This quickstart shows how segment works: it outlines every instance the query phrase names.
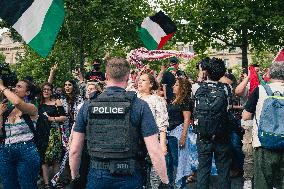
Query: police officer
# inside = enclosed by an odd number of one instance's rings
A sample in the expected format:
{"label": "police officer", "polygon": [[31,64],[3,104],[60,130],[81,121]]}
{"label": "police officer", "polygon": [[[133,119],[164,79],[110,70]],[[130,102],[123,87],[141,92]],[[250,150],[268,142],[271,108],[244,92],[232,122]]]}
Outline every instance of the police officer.
{"label": "police officer", "polygon": [[75,126],[73,132],[73,137],[70,148],[70,155],[69,159],[73,186],[76,185],[79,177],[80,158],[85,138],[86,136],[88,152],[91,159],[88,178],[87,189],[111,189],[115,188],[132,189],[134,188],[143,189],[143,179],[146,175],[143,172],[143,165],[147,151],[151,159],[152,163],[162,182],[160,188],[169,188],[169,184],[166,168],[165,158],[162,152],[158,139],[158,129],[150,109],[146,102],[136,97],[135,93],[125,91],[130,73],[130,65],[125,59],[119,58],[114,58],[107,61],[106,72],[107,88],[96,99],[85,102],[78,114]]}

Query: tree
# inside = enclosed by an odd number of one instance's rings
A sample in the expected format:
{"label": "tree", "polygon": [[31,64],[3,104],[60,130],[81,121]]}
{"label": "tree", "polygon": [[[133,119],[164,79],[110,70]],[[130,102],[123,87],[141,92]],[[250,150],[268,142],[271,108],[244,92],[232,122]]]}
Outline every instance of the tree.
{"label": "tree", "polygon": [[[125,56],[130,49],[142,46],[137,34],[136,31],[137,26],[141,24],[142,20],[153,11],[147,1],[141,0],[119,0],[115,1],[111,0],[83,0],[79,1],[71,0],[65,0],[65,20],[53,49],[47,58],[43,59],[36,54],[28,47],[26,47],[27,51],[26,55],[15,68],[18,73],[19,77],[23,77],[27,75],[32,75],[39,84],[47,80],[48,75],[50,68],[55,62],[59,62],[59,70],[57,71],[55,81],[57,85],[61,85],[64,80],[71,77],[71,70],[80,66],[82,69],[85,60],[91,61],[95,58],[100,58],[104,57],[105,53],[109,52],[111,56]],[[0,21],[0,27],[8,27],[5,23]]]}
{"label": "tree", "polygon": [[158,0],[162,8],[174,19],[178,26],[178,30],[175,36],[177,40],[185,42],[194,42],[194,48],[198,51],[210,46],[221,49],[239,47],[242,49],[242,67],[247,69],[248,64],[247,53],[249,48],[255,49],[257,50],[278,49],[284,45],[284,5],[282,0],[244,0],[240,1],[230,0],[179,0],[175,1],[169,0]]}
{"label": "tree", "polygon": [[0,53],[0,63],[1,63],[5,62],[6,58],[4,54],[1,52]]}

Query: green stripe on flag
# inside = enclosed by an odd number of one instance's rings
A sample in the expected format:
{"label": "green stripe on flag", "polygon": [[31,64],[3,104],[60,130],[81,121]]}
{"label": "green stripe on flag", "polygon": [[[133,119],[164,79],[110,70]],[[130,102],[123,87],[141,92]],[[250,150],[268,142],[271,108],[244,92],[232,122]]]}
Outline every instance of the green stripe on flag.
{"label": "green stripe on flag", "polygon": [[64,4],[62,0],[53,0],[53,1],[46,15],[42,26],[40,32],[27,44],[29,45],[39,54],[43,57],[46,57],[49,53],[56,39],[57,35],[64,20]]}
{"label": "green stripe on flag", "polygon": [[139,28],[137,31],[140,38],[145,46],[148,50],[156,50],[158,48],[158,44],[146,29],[143,28]]}
{"label": "green stripe on flag", "polygon": [[262,85],[262,86],[267,84],[260,75],[258,72],[257,74],[259,81],[260,85]]}

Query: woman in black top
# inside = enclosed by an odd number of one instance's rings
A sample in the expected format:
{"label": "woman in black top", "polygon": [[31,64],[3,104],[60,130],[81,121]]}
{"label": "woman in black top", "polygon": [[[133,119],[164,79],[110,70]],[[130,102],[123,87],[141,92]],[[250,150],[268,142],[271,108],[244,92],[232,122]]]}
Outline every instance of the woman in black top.
{"label": "woman in black top", "polygon": [[[50,132],[48,144],[46,151],[42,154],[42,169],[43,177],[45,185],[44,189],[50,189],[51,187],[49,184],[49,167],[52,167],[53,174],[56,174],[59,170],[59,164],[62,158],[62,153],[63,147],[61,139],[62,135],[60,128],[60,124],[62,124],[66,119],[65,111],[60,100],[52,98],[52,91],[53,89],[51,84],[45,82],[41,89],[42,91],[40,104],[39,108],[39,112],[43,112],[47,116],[50,129]],[[58,182],[56,188],[60,189],[63,188],[62,184]]]}
{"label": "woman in black top", "polygon": [[179,140],[179,144],[177,138],[171,136],[167,136],[168,144],[168,152],[167,163],[168,173],[169,179],[172,184],[174,183],[174,174],[173,176],[174,169],[178,164],[178,148],[184,149],[187,136],[189,125],[191,120],[191,116],[193,109],[193,102],[191,99],[191,86],[190,82],[186,79],[182,78],[178,78],[173,88],[173,92],[175,96],[174,100],[167,106],[169,118],[169,126],[168,130],[169,132],[173,130],[178,126],[182,124],[183,129],[182,130],[181,138]]}

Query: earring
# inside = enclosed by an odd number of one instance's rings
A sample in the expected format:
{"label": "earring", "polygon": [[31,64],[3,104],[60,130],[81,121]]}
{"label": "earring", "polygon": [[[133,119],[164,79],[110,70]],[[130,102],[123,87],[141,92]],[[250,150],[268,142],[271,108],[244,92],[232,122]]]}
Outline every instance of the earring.
{"label": "earring", "polygon": [[27,102],[29,101],[28,96],[25,96],[24,98],[24,102],[28,103]]}

